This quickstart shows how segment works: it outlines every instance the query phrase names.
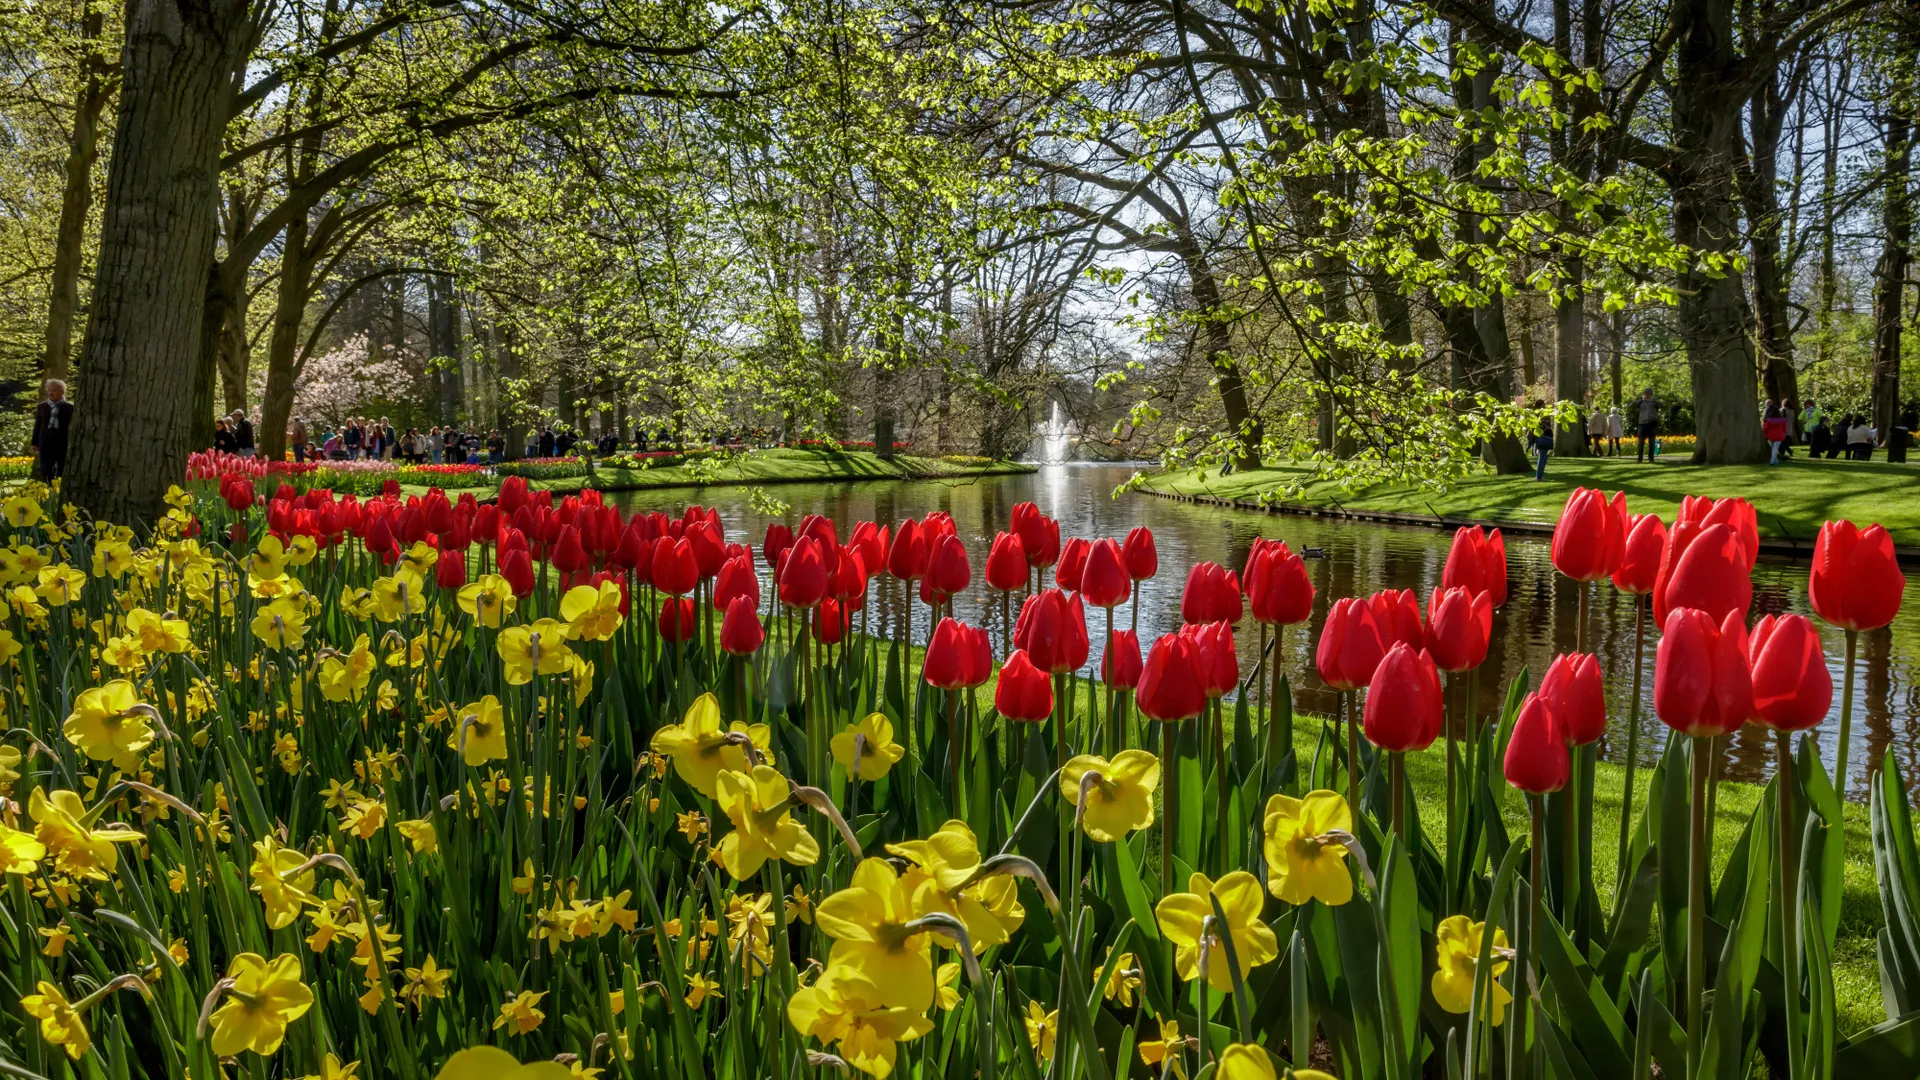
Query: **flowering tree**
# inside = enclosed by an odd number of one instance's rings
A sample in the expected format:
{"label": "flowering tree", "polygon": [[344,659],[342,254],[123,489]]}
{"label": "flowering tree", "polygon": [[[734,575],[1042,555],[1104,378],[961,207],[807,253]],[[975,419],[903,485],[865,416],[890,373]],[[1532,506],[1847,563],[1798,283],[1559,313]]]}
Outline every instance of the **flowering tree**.
{"label": "flowering tree", "polygon": [[372,350],[364,333],[350,338],[331,350],[308,358],[296,383],[292,415],[335,425],[352,416],[393,412],[397,405],[414,397],[416,375],[388,350]]}

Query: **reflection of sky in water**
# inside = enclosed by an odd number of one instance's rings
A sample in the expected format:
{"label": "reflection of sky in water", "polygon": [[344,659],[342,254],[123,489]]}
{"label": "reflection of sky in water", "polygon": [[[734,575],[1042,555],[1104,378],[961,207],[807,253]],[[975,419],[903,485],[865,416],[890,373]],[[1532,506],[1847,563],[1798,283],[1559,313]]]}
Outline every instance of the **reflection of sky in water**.
{"label": "reflection of sky in water", "polygon": [[[945,482],[778,485],[766,490],[792,506],[792,523],[808,512],[827,513],[846,538],[853,522],[869,519],[890,523],[938,509],[950,512],[972,556],[975,584],[955,601],[959,618],[990,629],[998,646],[1002,633],[999,598],[986,589],[980,572],[994,533],[1005,527],[1014,503],[1030,500],[1062,522],[1062,536],[1123,537],[1129,528],[1144,524],[1154,531],[1163,572],[1142,585],[1138,618],[1143,646],[1179,624],[1179,600],[1188,567],[1206,559],[1241,569],[1256,535],[1284,540],[1296,550],[1321,548],[1327,557],[1307,560],[1318,592],[1311,626],[1316,634],[1333,599],[1389,588],[1412,588],[1423,602],[1438,582],[1451,537],[1439,530],[1248,513],[1140,495],[1109,496],[1132,471],[1120,465],[1047,466],[1035,474]],[[1574,584],[1553,573],[1546,538],[1508,537],[1510,600],[1496,618],[1488,662],[1480,673],[1479,710],[1490,718],[1497,712],[1506,684],[1527,665],[1534,685],[1556,651],[1573,647]],[[1920,640],[1920,607],[1911,584],[1901,614],[1889,631],[1861,634],[1856,681],[1851,792],[1862,798],[1865,763],[1892,749],[1909,779],[1920,773],[1920,690],[1916,687],[1914,643]],[[1592,586],[1590,641],[1607,674],[1612,727],[1605,750],[1609,760],[1624,760],[1632,673],[1633,610],[1629,600],[1604,583]],[[730,541],[760,543],[768,518],[750,509],[744,488],[629,492],[614,496],[624,508],[675,511],[694,499],[720,508]],[[1806,564],[1764,559],[1754,572],[1753,618],[1782,611],[1813,615],[1806,600]],[[1284,669],[1293,680],[1298,709],[1330,712],[1335,698],[1313,672],[1311,637],[1295,627],[1286,635]],[[1771,733],[1750,725],[1732,738],[1726,749],[1726,775],[1747,780],[1765,777],[1773,758]],[[1818,738],[1831,768],[1836,748],[1844,657],[1844,635],[1816,621],[1825,639],[1837,702]],[[1640,755],[1644,763],[1656,757],[1667,732],[1651,712],[1655,635],[1648,631],[1642,692]],[[890,632],[901,606],[899,584],[882,577],[873,600],[874,628]],[[1259,628],[1249,618],[1239,630],[1243,678],[1257,658]],[[1088,612],[1096,671],[1105,623],[1100,611]],[[915,638],[924,641],[926,608],[915,600]],[[1125,604],[1116,610],[1116,625],[1125,628],[1134,615]]]}

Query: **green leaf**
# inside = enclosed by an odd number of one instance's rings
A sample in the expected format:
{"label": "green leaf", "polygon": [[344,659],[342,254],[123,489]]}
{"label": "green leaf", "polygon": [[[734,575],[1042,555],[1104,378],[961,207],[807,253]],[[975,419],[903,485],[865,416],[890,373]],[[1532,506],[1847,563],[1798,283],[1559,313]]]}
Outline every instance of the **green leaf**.
{"label": "green leaf", "polygon": [[1834,1075],[1854,1077],[1890,1077],[1912,1075],[1913,1063],[1920,1060],[1920,1010],[1894,1020],[1890,1020],[1858,1034],[1835,1054]]}
{"label": "green leaf", "polygon": [[1543,911],[1540,958],[1548,986],[1552,988],[1562,1017],[1566,1020],[1583,1058],[1603,1077],[1625,1076],[1631,1069],[1626,1022],[1614,1007],[1612,997],[1605,987],[1579,959],[1573,944],[1555,918]]}

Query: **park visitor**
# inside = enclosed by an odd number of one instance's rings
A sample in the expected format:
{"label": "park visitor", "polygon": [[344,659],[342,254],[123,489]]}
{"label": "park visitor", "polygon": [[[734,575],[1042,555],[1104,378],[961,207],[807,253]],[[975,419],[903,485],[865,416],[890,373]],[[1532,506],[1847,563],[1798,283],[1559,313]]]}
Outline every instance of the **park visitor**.
{"label": "park visitor", "polygon": [[235,452],[243,457],[253,457],[255,452],[255,442],[253,426],[242,410],[234,410],[229,417],[229,427],[233,434],[236,448]]}
{"label": "park visitor", "polygon": [[44,398],[37,407],[28,451],[37,457],[38,475],[42,481],[50,483],[63,474],[69,435],[75,408],[71,401],[66,400],[66,383],[59,379],[49,379],[44,386]]}
{"label": "park visitor", "polygon": [[1846,435],[1846,442],[1849,459],[1866,461],[1871,459],[1875,441],[1875,432],[1866,422],[1866,417],[1860,414],[1854,414],[1849,418]]}
{"label": "park visitor", "polygon": [[1823,410],[1813,401],[1808,401],[1801,413],[1801,433],[1806,442],[1811,443],[1813,428],[1823,425],[1825,418]]}
{"label": "park visitor", "polygon": [[1601,455],[1608,428],[1607,415],[1596,406],[1590,411],[1585,427],[1587,450],[1590,455],[1597,456]]}
{"label": "park visitor", "polygon": [[1622,415],[1618,405],[1608,409],[1607,420],[1608,428],[1609,456],[1618,457],[1621,453],[1620,443],[1624,432],[1624,424]]}
{"label": "park visitor", "polygon": [[309,453],[308,439],[309,435],[306,423],[302,418],[294,417],[288,429],[288,439],[295,462],[301,462],[307,460]]}
{"label": "park visitor", "polygon": [[1654,459],[1654,442],[1659,420],[1659,403],[1652,388],[1645,388],[1637,404],[1637,439],[1636,462],[1643,460],[1651,463]]}
{"label": "park visitor", "polygon": [[1790,424],[1787,410],[1777,401],[1769,400],[1766,405],[1763,421],[1763,433],[1770,446],[1770,464],[1779,464],[1783,447],[1788,437]]}
{"label": "park visitor", "polygon": [[1554,445],[1554,433],[1553,422],[1550,417],[1543,417],[1538,424],[1532,442],[1536,465],[1536,481],[1544,481],[1548,456]]}

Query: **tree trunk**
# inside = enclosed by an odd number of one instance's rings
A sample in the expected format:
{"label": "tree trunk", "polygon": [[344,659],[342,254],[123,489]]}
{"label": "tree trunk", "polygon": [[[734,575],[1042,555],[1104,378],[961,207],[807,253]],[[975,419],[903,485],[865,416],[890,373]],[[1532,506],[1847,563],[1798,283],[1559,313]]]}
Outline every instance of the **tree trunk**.
{"label": "tree trunk", "polygon": [[1732,30],[1732,0],[1685,0],[1672,16],[1684,29],[1678,44],[1671,110],[1675,140],[1665,174],[1673,197],[1674,238],[1695,253],[1679,276],[1678,330],[1689,360],[1697,440],[1693,461],[1702,464],[1745,464],[1766,461],[1767,451],[1759,423],[1757,372],[1751,345],[1752,316],[1740,277],[1730,266],[1740,241],[1740,216],[1732,183],[1738,162],[1742,113],[1747,97]]}
{"label": "tree trunk", "polygon": [[248,311],[248,292],[243,288],[221,295],[222,314],[218,334],[217,353],[223,397],[223,414],[247,410],[247,381],[250,369],[250,346],[247,333]]}
{"label": "tree trunk", "polygon": [[434,362],[440,365],[438,382],[440,391],[439,418],[443,426],[455,425],[463,396],[462,371],[460,360],[459,310],[451,279],[434,274],[427,279],[428,288],[430,349]]}
{"label": "tree trunk", "polygon": [[244,0],[137,0],[127,6],[122,85],[85,346],[68,495],[100,521],[149,523],[159,517],[166,488],[182,477],[198,416],[210,427],[211,381],[206,295],[213,266],[222,140],[238,73],[252,46],[252,26]]}
{"label": "tree trunk", "polygon": [[1899,412],[1901,347],[1904,293],[1911,259],[1912,221],[1909,187],[1914,119],[1897,107],[1888,118],[1883,211],[1883,250],[1876,265],[1873,308],[1874,328],[1871,399],[1874,425],[1884,439],[1889,436]]}
{"label": "tree trunk", "polygon": [[1750,270],[1763,384],[1766,396],[1791,412],[1797,411],[1799,393],[1794,365],[1788,290],[1788,268],[1783,266],[1780,239],[1782,217],[1777,192],[1779,142],[1784,119],[1797,85],[1782,94],[1776,78],[1767,78],[1750,103],[1750,150],[1741,180],[1741,193],[1745,202],[1749,234]]}
{"label": "tree trunk", "polygon": [[[1585,407],[1585,355],[1584,262],[1578,252],[1566,245],[1559,246],[1563,291],[1555,305],[1554,389],[1556,402]],[[1552,128],[1551,153],[1558,164],[1584,180],[1578,149],[1572,137],[1579,123],[1572,123]],[[1577,415],[1574,419],[1556,424],[1554,453],[1559,456],[1586,456],[1587,444],[1584,420]],[[1552,20],[1555,51],[1569,63],[1573,62],[1571,0],[1552,0]],[[1563,234],[1577,229],[1575,210],[1563,199],[1555,209]],[[1557,109],[1564,111],[1570,107],[1565,85],[1555,79],[1552,90]]]}
{"label": "tree trunk", "polygon": [[1192,233],[1182,227],[1179,234],[1180,254],[1188,275],[1198,313],[1204,324],[1201,331],[1204,336],[1207,362],[1214,372],[1227,426],[1239,441],[1239,453],[1234,464],[1237,469],[1256,469],[1261,467],[1262,427],[1249,408],[1243,377],[1232,354],[1230,329],[1223,320],[1223,298],[1209,262]]}
{"label": "tree trunk", "polygon": [[87,4],[81,23],[81,39],[88,48],[81,85],[76,93],[73,126],[64,171],[61,211],[57,227],[48,308],[48,324],[43,363],[45,377],[66,379],[72,354],[73,325],[78,308],[80,281],[84,265],[86,227],[93,200],[92,169],[98,157],[98,127],[102,113],[111,96],[101,77],[103,73],[92,55],[90,45],[101,35],[102,15],[99,5]]}
{"label": "tree trunk", "polygon": [[309,226],[304,213],[290,222],[283,235],[283,254],[267,362],[267,376],[258,441],[269,460],[278,460],[285,450],[285,436],[292,412],[298,375],[300,337],[311,289],[314,260],[308,244]]}

